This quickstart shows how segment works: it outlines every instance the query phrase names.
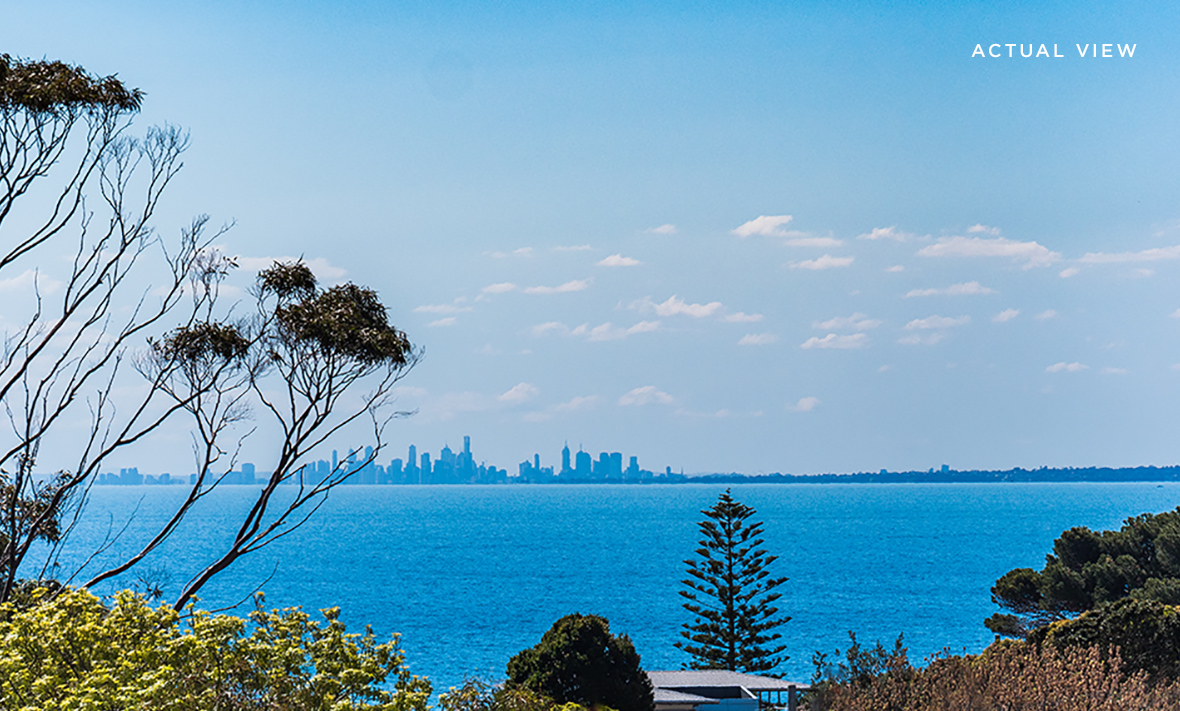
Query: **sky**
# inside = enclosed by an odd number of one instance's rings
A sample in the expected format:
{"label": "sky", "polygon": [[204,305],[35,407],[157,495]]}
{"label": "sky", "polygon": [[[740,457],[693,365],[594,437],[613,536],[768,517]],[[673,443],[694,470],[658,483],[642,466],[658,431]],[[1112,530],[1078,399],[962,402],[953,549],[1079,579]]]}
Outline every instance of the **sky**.
{"label": "sky", "polygon": [[[622,452],[655,471],[805,473],[908,469],[1176,465],[1180,384],[1180,38],[1180,8],[1158,3],[750,3],[28,2],[1,1],[0,50],[16,56],[65,60],[145,90],[146,99],[133,131],[168,122],[189,130],[192,146],[156,220],[161,235],[173,235],[197,213],[234,225],[219,245],[247,265],[303,256],[326,284],[349,281],[373,287],[425,357],[398,387],[396,408],[417,412],[389,426],[388,457],[471,442],[477,459],[511,470],[534,453],[553,466],[561,448]],[[135,453],[145,472],[175,469],[168,446]],[[243,450],[262,470],[269,455],[264,435]]]}

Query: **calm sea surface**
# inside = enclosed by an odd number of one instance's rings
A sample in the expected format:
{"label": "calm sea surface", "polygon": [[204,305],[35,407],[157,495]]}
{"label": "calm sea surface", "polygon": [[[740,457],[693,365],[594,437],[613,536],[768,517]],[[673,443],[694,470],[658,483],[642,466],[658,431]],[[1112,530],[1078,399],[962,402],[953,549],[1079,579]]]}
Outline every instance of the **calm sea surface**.
{"label": "calm sea surface", "polygon": [[[399,487],[348,486],[337,490],[307,526],[231,568],[202,591],[201,607],[213,608],[238,602],[271,573],[265,588],[268,606],[342,607],[342,619],[357,632],[369,623],[381,638],[398,632],[413,672],[429,677],[439,691],[468,677],[500,678],[510,655],[535,643],[556,618],[574,611],[608,617],[613,631],[631,635],[647,669],[678,669],[687,657],[673,646],[685,616],[678,593],[685,560],[697,546],[696,523],[724,485],[602,486]],[[1113,528],[1126,517],[1180,506],[1180,484],[740,485],[732,487],[735,498],[756,508],[766,530],[766,547],[780,557],[773,569],[790,578],[779,606],[794,618],[782,629],[790,658],[782,672],[801,680],[810,677],[812,651],[844,648],[850,629],[863,641],[890,641],[903,631],[913,660],[944,649],[978,651],[993,639],[981,621],[996,610],[987,592],[996,578],[1013,567],[1041,567],[1055,537],[1068,527]],[[209,498],[165,549],[141,567],[169,580],[172,593],[225,544],[235,520],[250,505],[254,487],[226,487]],[[131,550],[184,492],[178,487],[95,487],[89,513],[74,535],[73,550],[88,550],[135,515],[108,557]]]}

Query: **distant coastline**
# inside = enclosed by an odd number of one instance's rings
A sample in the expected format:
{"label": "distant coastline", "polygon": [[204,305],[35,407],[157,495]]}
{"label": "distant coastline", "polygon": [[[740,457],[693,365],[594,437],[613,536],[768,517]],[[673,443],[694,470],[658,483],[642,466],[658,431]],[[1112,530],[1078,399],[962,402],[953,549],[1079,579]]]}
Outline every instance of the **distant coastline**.
{"label": "distant coastline", "polygon": [[775,473],[766,475],[712,474],[684,477],[687,482],[812,484],[837,483],[976,483],[1101,482],[1180,482],[1180,465],[1160,467],[1151,466],[1129,467],[1042,468],[1032,469],[1016,468],[1005,470],[955,470],[944,467],[938,470],[893,472],[887,471],[840,474],[831,473],[800,475]]}
{"label": "distant coastline", "polygon": [[[1076,483],[1095,482],[1118,483],[1180,482],[1180,465],[1159,467],[1153,466],[1125,467],[1081,467],[1024,469],[1019,467],[1005,470],[955,470],[945,466],[939,469],[845,473],[801,474],[746,474],[736,473],[688,474],[669,472],[635,478],[627,477],[580,477],[573,475],[552,475],[501,477],[495,481],[433,481],[429,482],[375,481],[354,474],[346,484],[391,486],[448,484],[453,485],[567,485],[612,484],[655,485],[712,483],[727,484],[831,484],[1034,483]],[[136,472],[135,478],[109,475],[96,482],[101,485],[160,485],[188,483],[184,479],[142,476]],[[260,471],[256,478],[252,467],[245,472],[234,472],[220,483],[227,485],[253,485],[262,483],[266,474]],[[243,479],[247,472],[251,479]]]}

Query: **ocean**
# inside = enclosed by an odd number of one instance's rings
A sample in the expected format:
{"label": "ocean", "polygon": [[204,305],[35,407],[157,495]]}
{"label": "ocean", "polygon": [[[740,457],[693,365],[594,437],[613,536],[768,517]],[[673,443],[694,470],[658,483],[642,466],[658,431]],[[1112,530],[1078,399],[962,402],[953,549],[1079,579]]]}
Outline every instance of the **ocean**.
{"label": "ocean", "polygon": [[[369,625],[381,639],[397,632],[412,672],[430,678],[439,692],[467,678],[501,679],[509,656],[535,643],[556,619],[571,612],[606,616],[613,632],[630,635],[647,669],[680,669],[688,657],[673,646],[688,615],[680,605],[684,563],[698,546],[696,524],[725,485],[343,486],[305,526],[230,568],[201,591],[199,605],[210,610],[238,603],[261,583],[268,607],[342,608],[341,619],[355,632]],[[998,608],[990,601],[989,588],[1000,575],[1015,567],[1041,568],[1055,538],[1068,527],[1113,528],[1132,515],[1169,510],[1180,505],[1180,484],[1039,483],[1035,484],[922,484],[732,485],[733,497],[754,508],[765,527],[765,548],[778,557],[770,572],[790,578],[777,605],[792,618],[781,630],[790,658],[778,671],[800,682],[810,678],[812,652],[845,649],[850,630],[863,642],[892,642],[900,632],[915,662],[943,650],[978,652],[994,639],[981,622]],[[172,595],[225,545],[257,487],[228,486],[208,496],[164,549],[100,593],[130,585],[146,574]],[[70,571],[105,538],[123,532],[101,559],[110,561],[136,548],[183,494],[183,487],[108,487],[94,487],[87,514],[76,530],[58,573]]]}

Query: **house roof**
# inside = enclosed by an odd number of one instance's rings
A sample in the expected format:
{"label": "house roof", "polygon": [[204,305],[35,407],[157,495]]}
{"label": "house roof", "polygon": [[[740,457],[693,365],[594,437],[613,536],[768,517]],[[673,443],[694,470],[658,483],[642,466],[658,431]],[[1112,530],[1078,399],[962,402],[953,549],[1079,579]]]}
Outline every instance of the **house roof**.
{"label": "house roof", "polygon": [[791,686],[801,691],[809,688],[809,684],[770,677],[723,670],[679,670],[675,671],[647,671],[654,688],[661,689],[691,688],[695,689],[727,687],[740,687],[754,693],[762,691],[788,691]]}
{"label": "house roof", "polygon": [[718,704],[719,700],[711,698],[661,687],[654,687],[654,701],[658,704],[690,704],[694,705],[703,704]]}

